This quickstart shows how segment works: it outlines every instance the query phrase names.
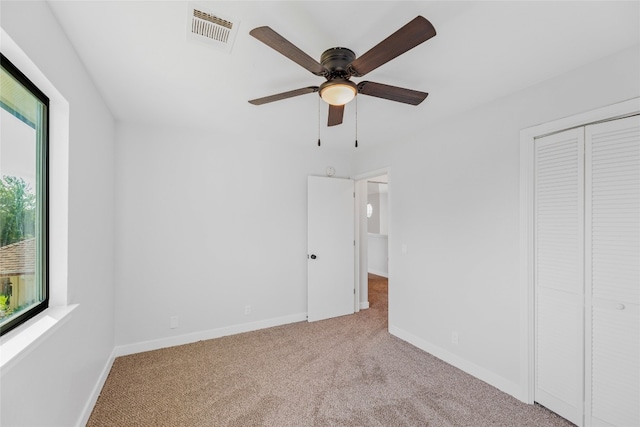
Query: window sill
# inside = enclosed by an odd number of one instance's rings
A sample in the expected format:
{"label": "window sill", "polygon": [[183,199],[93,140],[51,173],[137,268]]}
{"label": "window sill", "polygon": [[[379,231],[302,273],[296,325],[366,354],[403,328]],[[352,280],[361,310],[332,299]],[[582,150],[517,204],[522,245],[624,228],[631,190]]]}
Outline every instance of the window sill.
{"label": "window sill", "polygon": [[78,307],[78,304],[73,305],[50,307],[41,313],[14,330],[8,333],[0,339],[0,375],[4,375],[14,365],[28,354],[63,324],[69,318],[71,313]]}

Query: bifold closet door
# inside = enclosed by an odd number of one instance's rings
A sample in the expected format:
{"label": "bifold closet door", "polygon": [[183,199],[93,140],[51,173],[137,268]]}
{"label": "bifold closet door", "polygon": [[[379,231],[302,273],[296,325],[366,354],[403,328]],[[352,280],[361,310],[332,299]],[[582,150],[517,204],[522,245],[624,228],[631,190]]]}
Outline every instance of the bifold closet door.
{"label": "bifold closet door", "polygon": [[596,426],[640,426],[640,116],[628,118],[587,126],[585,134],[585,162],[586,174],[585,209],[586,315],[586,374],[585,378],[586,424]]}
{"label": "bifold closet door", "polygon": [[536,139],[535,146],[535,401],[545,406],[572,422],[581,425],[583,420],[584,328],[584,129],[575,129]]}

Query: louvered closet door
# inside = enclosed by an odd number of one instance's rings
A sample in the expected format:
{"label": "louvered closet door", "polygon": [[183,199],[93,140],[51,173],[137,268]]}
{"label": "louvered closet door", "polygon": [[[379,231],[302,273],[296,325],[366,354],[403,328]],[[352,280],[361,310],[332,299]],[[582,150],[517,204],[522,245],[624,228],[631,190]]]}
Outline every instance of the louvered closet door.
{"label": "louvered closet door", "polygon": [[535,401],[545,406],[580,426],[583,419],[583,399],[584,269],[584,130],[574,129],[535,140],[535,148],[535,350]]}
{"label": "louvered closet door", "polygon": [[587,320],[586,355],[586,425],[640,426],[640,136],[640,117],[636,116],[586,127],[585,139],[586,161],[586,281],[588,290],[586,300]]}

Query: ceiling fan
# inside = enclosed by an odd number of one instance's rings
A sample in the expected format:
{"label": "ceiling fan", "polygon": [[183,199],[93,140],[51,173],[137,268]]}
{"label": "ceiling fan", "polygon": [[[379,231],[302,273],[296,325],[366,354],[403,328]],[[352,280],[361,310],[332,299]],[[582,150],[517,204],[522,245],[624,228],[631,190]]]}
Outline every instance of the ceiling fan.
{"label": "ceiling fan", "polygon": [[319,63],[268,26],[259,27],[250,31],[250,35],[272,48],[314,74],[327,79],[319,86],[310,86],[256,99],[250,100],[251,104],[260,105],[309,93],[319,92],[320,97],[329,104],[328,127],[342,124],[345,104],[349,102],[358,94],[362,94],[413,105],[418,105],[427,97],[428,93],[369,81],[363,81],[357,84],[351,81],[350,77],[361,77],[436,35],[433,25],[422,16],[418,16],[358,58],[352,50],[342,47],[331,48],[323,52]]}

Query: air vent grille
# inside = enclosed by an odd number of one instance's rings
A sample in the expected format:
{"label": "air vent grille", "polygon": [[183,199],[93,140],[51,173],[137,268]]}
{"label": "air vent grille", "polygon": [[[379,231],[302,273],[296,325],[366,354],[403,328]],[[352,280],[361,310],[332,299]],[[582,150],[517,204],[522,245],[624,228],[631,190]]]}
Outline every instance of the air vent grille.
{"label": "air vent grille", "polygon": [[229,35],[233,27],[233,23],[228,21],[195,9],[194,9],[193,13],[192,28],[192,32],[196,34],[226,43]]}
{"label": "air vent grille", "polygon": [[210,11],[205,11],[201,6],[189,5],[189,19],[187,31],[187,39],[199,41],[230,51],[237,31],[238,22],[228,17],[224,17]]}

